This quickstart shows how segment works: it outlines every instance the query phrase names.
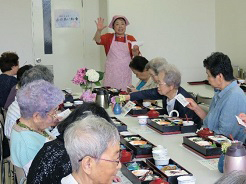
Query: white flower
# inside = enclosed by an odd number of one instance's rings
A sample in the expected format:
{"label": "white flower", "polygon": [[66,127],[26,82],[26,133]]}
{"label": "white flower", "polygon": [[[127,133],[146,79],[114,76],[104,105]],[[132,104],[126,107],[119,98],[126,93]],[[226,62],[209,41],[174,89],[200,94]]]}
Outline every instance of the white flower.
{"label": "white flower", "polygon": [[89,81],[92,82],[97,82],[99,79],[99,73],[97,72],[93,69],[89,69],[88,71],[87,69],[86,76],[87,76]]}

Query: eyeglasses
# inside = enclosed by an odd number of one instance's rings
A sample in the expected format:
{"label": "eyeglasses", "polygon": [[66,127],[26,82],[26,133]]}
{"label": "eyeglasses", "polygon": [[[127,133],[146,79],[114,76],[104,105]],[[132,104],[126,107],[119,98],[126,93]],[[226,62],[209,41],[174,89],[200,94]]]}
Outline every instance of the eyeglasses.
{"label": "eyeglasses", "polygon": [[58,108],[56,108],[53,113],[48,113],[46,114],[50,116],[54,119],[57,119],[58,118],[57,114]]}
{"label": "eyeglasses", "polygon": [[[90,157],[95,159],[102,160],[114,163],[117,163],[117,167],[119,165],[121,157],[121,152],[120,152],[118,160],[112,160],[100,158],[98,158],[90,156]],[[81,162],[83,159],[83,158],[77,161]]]}
{"label": "eyeglasses", "polygon": [[166,85],[168,85],[164,82],[157,82],[157,83],[159,86]]}

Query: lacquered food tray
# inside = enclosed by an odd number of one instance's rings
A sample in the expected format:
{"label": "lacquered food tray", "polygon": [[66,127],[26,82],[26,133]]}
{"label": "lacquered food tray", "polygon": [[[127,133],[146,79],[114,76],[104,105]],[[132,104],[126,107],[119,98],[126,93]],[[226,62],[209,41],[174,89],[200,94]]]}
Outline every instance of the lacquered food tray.
{"label": "lacquered food tray", "polygon": [[130,136],[121,136],[121,138],[120,142],[131,149],[133,152],[136,158],[147,158],[152,157],[152,148],[156,146],[150,142],[139,135],[132,135]]}
{"label": "lacquered food tray", "polygon": [[[165,178],[163,174],[160,174],[160,173],[156,171],[151,167],[143,161],[138,161],[136,162],[131,162],[122,164],[121,172],[134,184],[149,184],[149,183],[154,180],[148,180],[148,175],[146,176],[145,181],[141,181],[141,178],[144,177],[144,173],[142,176],[138,176],[134,175],[138,172],[138,170],[129,170],[129,165],[135,163],[133,164],[137,163],[140,167],[140,171],[150,170],[149,175],[150,179],[152,178],[150,177],[156,176],[165,180],[164,178]],[[134,172],[135,174],[133,174]]]}
{"label": "lacquered food tray", "polygon": [[[214,140],[208,137],[209,138],[202,138],[197,135],[195,136],[184,136],[183,139],[183,146],[184,146],[188,149],[194,152],[202,157],[207,159],[212,158],[219,158],[222,153],[221,148],[221,142]],[[221,136],[220,134],[219,136]],[[213,135],[212,137],[214,137]]]}
{"label": "lacquered food tray", "polygon": [[145,115],[149,112],[147,111],[150,111],[150,109],[153,109],[159,112],[161,116],[162,115],[165,113],[165,110],[161,107],[154,104],[150,104],[152,105],[148,107],[144,107],[142,103],[136,102],[135,101],[136,105],[135,108],[130,110],[128,114],[132,116]]}
{"label": "lacquered food tray", "polygon": [[[183,126],[182,123],[178,124],[172,123],[166,118],[149,118],[148,121],[147,125],[154,130],[163,135],[170,134],[174,134],[187,133],[196,132],[197,128],[197,126],[196,124],[188,126]],[[161,124],[160,122],[166,123],[164,122],[170,123],[168,124]]]}
{"label": "lacquered food tray", "polygon": [[127,125],[115,117],[111,117],[112,120],[119,132],[126,131],[127,131]]}
{"label": "lacquered food tray", "polygon": [[[165,177],[170,184],[178,184],[177,178],[180,176],[192,176],[192,173],[187,170],[179,164],[174,161],[175,160],[170,159],[169,162],[168,166],[160,166],[164,168],[164,167],[168,167],[169,165],[176,166],[176,170],[168,170],[168,169],[164,171],[165,170],[160,170],[155,164],[155,162],[153,158],[149,158],[151,159],[146,159],[146,163],[160,174],[165,176]],[[174,173],[177,172],[179,172],[182,174],[178,175],[180,174],[175,175]],[[183,172],[180,172],[181,170]],[[173,171],[173,175],[172,174]]]}
{"label": "lacquered food tray", "polygon": [[149,110],[148,108],[138,105],[137,105],[127,113],[130,114],[128,115],[135,116],[142,115],[146,115]]}

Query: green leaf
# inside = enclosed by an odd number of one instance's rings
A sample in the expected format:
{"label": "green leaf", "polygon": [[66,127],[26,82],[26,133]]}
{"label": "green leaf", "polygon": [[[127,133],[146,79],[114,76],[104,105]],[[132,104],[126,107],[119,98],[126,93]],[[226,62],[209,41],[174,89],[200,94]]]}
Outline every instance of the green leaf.
{"label": "green leaf", "polygon": [[118,97],[116,97],[115,100],[116,103],[120,103],[120,98]]}
{"label": "green leaf", "polygon": [[88,86],[84,84],[80,84],[80,87],[81,85],[82,89],[86,89],[87,87]]}
{"label": "green leaf", "polygon": [[102,84],[98,81],[94,83],[96,86],[100,86]]}
{"label": "green leaf", "polygon": [[104,75],[104,72],[98,71],[97,71],[99,74],[99,81],[103,79]]}

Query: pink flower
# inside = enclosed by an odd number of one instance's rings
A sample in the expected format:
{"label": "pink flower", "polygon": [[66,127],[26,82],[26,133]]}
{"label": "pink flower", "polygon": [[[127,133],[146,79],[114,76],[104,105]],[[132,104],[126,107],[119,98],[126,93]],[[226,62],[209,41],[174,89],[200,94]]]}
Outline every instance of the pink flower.
{"label": "pink flower", "polygon": [[91,91],[90,90],[86,90],[81,96],[80,99],[86,102],[95,102],[96,94],[97,93],[91,93]]}
{"label": "pink flower", "polygon": [[86,82],[87,82],[85,78],[84,79],[86,72],[86,68],[81,68],[77,70],[77,72],[72,81],[73,83],[78,85],[82,84],[86,84]]}
{"label": "pink flower", "polygon": [[114,104],[116,103],[116,99],[115,101],[116,96],[113,96],[111,99],[111,103]]}

